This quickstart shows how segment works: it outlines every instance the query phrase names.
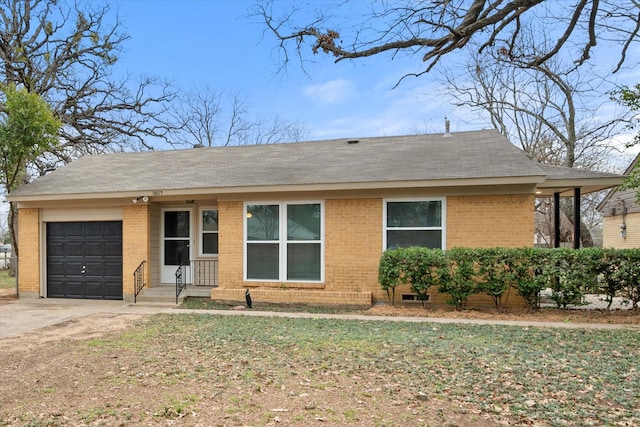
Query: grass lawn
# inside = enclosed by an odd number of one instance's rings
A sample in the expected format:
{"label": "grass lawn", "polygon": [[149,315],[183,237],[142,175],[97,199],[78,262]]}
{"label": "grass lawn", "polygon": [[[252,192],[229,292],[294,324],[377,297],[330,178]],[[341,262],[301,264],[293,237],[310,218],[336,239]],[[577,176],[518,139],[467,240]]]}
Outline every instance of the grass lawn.
{"label": "grass lawn", "polygon": [[16,285],[16,278],[9,275],[9,270],[7,269],[0,269],[0,289],[15,289]]}
{"label": "grass lawn", "polygon": [[[168,418],[185,425],[308,425],[312,424],[386,426],[429,425],[499,425],[599,426],[640,425],[640,348],[637,330],[598,330],[314,319],[293,319],[195,314],[163,314],[150,317],[121,332],[89,340],[63,342],[51,356],[32,349],[22,366],[12,366],[10,371],[21,372],[21,384],[0,386],[0,422],[16,425],[61,421],[92,423],[101,418],[107,424],[145,424]],[[17,406],[2,400],[2,396],[15,396]],[[41,406],[44,399],[52,412]]]}

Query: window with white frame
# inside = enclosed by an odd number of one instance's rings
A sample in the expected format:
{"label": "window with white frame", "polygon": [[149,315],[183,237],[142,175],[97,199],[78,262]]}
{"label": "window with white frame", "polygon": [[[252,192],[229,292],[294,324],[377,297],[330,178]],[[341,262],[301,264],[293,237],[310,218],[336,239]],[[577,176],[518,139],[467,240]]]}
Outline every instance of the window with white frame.
{"label": "window with white frame", "polygon": [[285,203],[245,204],[245,276],[247,280],[317,282],[323,281],[323,205],[319,202],[307,203]]}
{"label": "window with white frame", "polygon": [[445,249],[445,199],[429,199],[427,200],[386,200],[384,204],[384,248],[389,249],[409,247],[414,246]]}
{"label": "window with white frame", "polygon": [[207,256],[218,255],[218,210],[213,208],[201,208],[200,223],[200,237],[201,235],[200,244],[200,249],[201,255]]}

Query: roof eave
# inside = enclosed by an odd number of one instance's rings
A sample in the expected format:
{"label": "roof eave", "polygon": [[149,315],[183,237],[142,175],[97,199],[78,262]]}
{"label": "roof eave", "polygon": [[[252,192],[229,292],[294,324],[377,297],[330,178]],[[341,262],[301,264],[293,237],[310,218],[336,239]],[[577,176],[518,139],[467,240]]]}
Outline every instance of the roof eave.
{"label": "roof eave", "polygon": [[77,200],[133,198],[144,196],[152,197],[191,196],[206,194],[223,195],[223,194],[295,192],[306,191],[327,191],[391,189],[412,188],[436,188],[509,185],[538,185],[544,182],[545,176],[502,177],[426,180],[361,182],[302,184],[287,184],[217,187],[180,188],[176,189],[153,189],[136,191],[110,192],[97,193],[93,192],[79,193],[67,193],[36,195],[8,195],[7,200],[14,202]]}
{"label": "roof eave", "polygon": [[575,188],[580,188],[582,194],[587,194],[608,189],[620,185],[626,177],[624,176],[617,176],[615,177],[587,178],[555,179],[549,179],[538,186],[538,197],[549,197],[556,193],[560,193],[561,196],[572,196]]}

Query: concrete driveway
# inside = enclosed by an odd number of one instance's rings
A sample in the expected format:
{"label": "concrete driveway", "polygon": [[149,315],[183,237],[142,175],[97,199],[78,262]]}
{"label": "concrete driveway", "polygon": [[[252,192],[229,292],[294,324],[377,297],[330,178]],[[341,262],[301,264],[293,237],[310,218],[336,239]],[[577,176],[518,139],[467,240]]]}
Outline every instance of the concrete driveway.
{"label": "concrete driveway", "polygon": [[117,301],[76,300],[54,299],[20,299],[0,302],[0,339],[10,337],[72,320],[99,313],[122,314],[151,314],[161,312],[172,311],[174,307],[165,305],[159,306],[134,306],[128,302]]}
{"label": "concrete driveway", "polygon": [[628,329],[640,331],[640,325],[589,323],[544,322],[531,321],[527,320],[519,321],[483,319],[383,316],[340,314],[306,313],[297,312],[293,313],[247,310],[200,310],[180,309],[176,306],[163,303],[155,303],[133,304],[129,302],[116,301],[51,299],[20,299],[0,301],[0,339],[11,337],[50,326],[98,314],[108,314],[113,315],[124,314],[145,315],[159,313],[196,313],[203,314],[283,317],[292,318],[315,318],[411,322],[476,324],[536,327],[603,329]]}

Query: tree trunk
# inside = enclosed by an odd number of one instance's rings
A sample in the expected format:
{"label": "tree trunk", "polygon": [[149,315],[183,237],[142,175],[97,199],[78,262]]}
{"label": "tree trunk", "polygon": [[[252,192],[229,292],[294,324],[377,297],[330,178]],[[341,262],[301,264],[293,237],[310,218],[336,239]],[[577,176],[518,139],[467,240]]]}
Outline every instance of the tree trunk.
{"label": "tree trunk", "polygon": [[11,201],[8,214],[8,224],[10,232],[10,239],[12,247],[12,257],[18,257],[19,250],[17,237],[18,235],[18,210],[16,205]]}
{"label": "tree trunk", "polygon": [[[594,245],[593,238],[589,229],[581,217],[580,222],[580,233],[581,247],[593,247]],[[569,220],[573,226],[575,223],[575,219],[573,209],[574,204],[573,200],[567,200],[566,203],[561,203],[561,209],[564,214]]]}

